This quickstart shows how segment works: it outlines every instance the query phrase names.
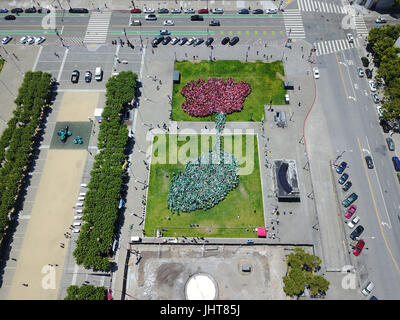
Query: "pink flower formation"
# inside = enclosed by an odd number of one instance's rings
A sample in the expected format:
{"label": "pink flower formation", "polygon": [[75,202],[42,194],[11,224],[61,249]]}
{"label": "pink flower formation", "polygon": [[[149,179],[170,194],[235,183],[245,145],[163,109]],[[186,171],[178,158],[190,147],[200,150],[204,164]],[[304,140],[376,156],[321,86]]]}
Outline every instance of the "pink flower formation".
{"label": "pink flower formation", "polygon": [[202,79],[188,82],[182,89],[181,94],[187,99],[182,105],[183,110],[191,116],[198,117],[203,117],[215,113],[224,113],[229,114],[233,112],[242,110],[245,98],[251,93],[251,86],[246,82],[235,82],[235,80],[230,78],[225,81],[221,78],[211,78],[206,82]]}

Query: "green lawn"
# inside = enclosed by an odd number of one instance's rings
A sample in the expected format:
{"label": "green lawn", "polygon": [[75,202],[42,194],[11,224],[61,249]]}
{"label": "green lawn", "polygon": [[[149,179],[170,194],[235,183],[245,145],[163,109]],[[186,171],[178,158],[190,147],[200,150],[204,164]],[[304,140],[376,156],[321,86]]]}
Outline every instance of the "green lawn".
{"label": "green lawn", "polygon": [[[157,228],[164,228],[169,231],[162,231],[165,236],[180,236],[184,235],[188,237],[198,236],[211,237],[257,237],[254,228],[258,226],[264,226],[263,206],[258,153],[256,136],[249,136],[249,140],[255,147],[247,152],[252,155],[247,159],[240,155],[245,155],[247,142],[245,136],[240,136],[242,143],[242,148],[234,148],[232,143],[228,144],[229,137],[223,136],[221,141],[226,144],[223,149],[234,153],[239,160],[239,167],[244,168],[250,161],[254,164],[254,168],[249,175],[240,175],[240,181],[238,187],[230,192],[224,200],[214,207],[207,211],[199,210],[188,213],[172,214],[167,208],[167,200],[170,186],[170,182],[173,172],[183,171],[185,164],[169,164],[171,158],[168,154],[170,150],[170,142],[174,136],[170,135],[155,136],[155,140],[166,137],[165,151],[167,155],[167,164],[154,163],[152,158],[145,224],[145,234],[149,237],[154,236]],[[153,157],[159,157],[164,152],[154,147],[153,142]],[[184,145],[188,145],[186,141],[178,141],[178,152],[184,150]],[[207,136],[209,142],[204,144],[206,149],[212,145],[211,136]],[[195,151],[200,153],[201,148],[200,137]],[[190,227],[191,224],[198,224],[200,227]],[[187,156],[193,157],[189,154],[189,150]],[[254,161],[250,158],[254,156]],[[166,219],[169,215],[170,220]]]}
{"label": "green lawn", "polygon": [[251,85],[252,91],[245,101],[243,111],[227,115],[227,121],[260,121],[264,113],[264,105],[269,104],[271,97],[273,101],[272,104],[280,105],[284,104],[284,98],[285,92],[283,84],[284,70],[282,62],[278,61],[270,63],[266,63],[262,61],[248,62],[247,63],[235,60],[222,60],[213,62],[205,61],[195,63],[188,61],[179,61],[175,62],[175,70],[179,70],[181,75],[181,84],[173,84],[172,115],[173,120],[178,121],[214,121],[214,116],[202,117],[203,118],[191,117],[182,110],[181,106],[185,99],[179,92],[187,82],[201,78],[205,80],[213,77],[232,78],[238,81],[246,81]]}
{"label": "green lawn", "polygon": [[2,69],[5,61],[2,59],[0,59],[0,73]]}

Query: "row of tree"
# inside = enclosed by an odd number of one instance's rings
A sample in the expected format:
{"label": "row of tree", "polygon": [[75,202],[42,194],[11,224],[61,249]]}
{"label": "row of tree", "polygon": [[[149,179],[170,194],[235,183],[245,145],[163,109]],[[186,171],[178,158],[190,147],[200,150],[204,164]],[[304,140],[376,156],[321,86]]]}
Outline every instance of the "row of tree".
{"label": "row of tree", "polygon": [[27,72],[15,100],[16,108],[13,112],[13,117],[8,121],[7,126],[0,138],[0,240],[2,240],[9,224],[10,220],[10,216],[14,211],[17,205],[21,191],[25,189],[25,182],[32,162],[34,158],[34,153],[40,133],[42,121],[45,115],[45,109],[48,105],[50,99],[52,82],[50,73],[36,72]]}
{"label": "row of tree", "polygon": [[93,285],[84,285],[80,286],[72,285],[67,288],[67,296],[63,299],[66,300],[106,300],[107,298],[107,291],[105,287],[96,287]]}
{"label": "row of tree", "polygon": [[306,288],[310,289],[310,296],[314,297],[324,295],[328,289],[330,283],[322,276],[314,274],[315,271],[319,270],[322,260],[318,257],[307,253],[301,248],[295,248],[293,253],[289,254],[287,258],[288,271],[287,275],[283,277],[284,287],[283,289],[286,294],[290,296],[300,296]]}
{"label": "row of tree", "polygon": [[128,139],[128,130],[123,121],[123,117],[135,93],[137,84],[137,75],[128,70],[110,78],[106,85],[106,105],[102,114],[103,120],[100,125],[98,139],[98,148],[99,152],[95,157],[95,161],[91,173],[91,177],[85,199],[82,219],[85,223],[82,226],[73,255],[79,265],[97,270],[109,270],[111,266],[108,256],[113,243],[118,215],[118,207],[123,185],[123,177],[125,170],[122,166],[127,157],[126,150]]}
{"label": "row of tree", "polygon": [[400,116],[400,58],[398,55],[400,52],[399,48],[395,47],[395,43],[400,35],[400,25],[387,25],[387,26],[371,29],[368,38],[368,48],[372,51],[375,63],[378,67],[377,71],[376,80],[379,85],[384,85],[384,94],[385,98],[382,106],[383,118],[388,122],[391,127],[396,127]]}

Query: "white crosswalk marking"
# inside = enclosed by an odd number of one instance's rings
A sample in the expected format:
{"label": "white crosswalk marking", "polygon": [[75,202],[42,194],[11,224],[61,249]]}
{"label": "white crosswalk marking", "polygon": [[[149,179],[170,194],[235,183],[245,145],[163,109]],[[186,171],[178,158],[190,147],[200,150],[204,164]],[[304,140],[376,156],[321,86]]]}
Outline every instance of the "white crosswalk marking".
{"label": "white crosswalk marking", "polygon": [[85,36],[84,41],[86,43],[99,43],[97,44],[105,43],[108,34],[108,30],[112,13],[113,12],[93,12],[90,17]]}
{"label": "white crosswalk marking", "polygon": [[[300,11],[304,11],[321,12],[328,13],[345,14],[345,10],[343,6],[331,3],[327,0],[298,0],[298,4],[299,8]],[[328,3],[323,2],[328,1]]]}
{"label": "white crosswalk marking", "polygon": [[305,34],[303,22],[301,14],[299,9],[286,9],[283,14],[284,18],[284,22],[287,36],[291,38],[305,38]]}
{"label": "white crosswalk marking", "polygon": [[353,40],[356,42],[352,43],[350,43],[346,40],[341,39],[337,40],[333,40],[325,41],[314,43],[314,47],[317,49],[316,54],[318,56],[346,50],[349,49],[360,46],[359,45],[359,43],[358,39]]}
{"label": "white crosswalk marking", "polygon": [[368,35],[368,30],[366,26],[364,21],[363,16],[354,16],[355,24],[357,33],[363,35]]}

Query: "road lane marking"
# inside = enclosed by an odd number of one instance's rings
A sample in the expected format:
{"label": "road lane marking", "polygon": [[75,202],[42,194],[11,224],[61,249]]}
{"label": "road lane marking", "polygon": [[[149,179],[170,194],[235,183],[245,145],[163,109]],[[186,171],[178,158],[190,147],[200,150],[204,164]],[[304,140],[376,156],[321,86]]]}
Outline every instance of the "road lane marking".
{"label": "road lane marking", "polygon": [[343,76],[342,71],[340,67],[340,63],[339,62],[337,53],[335,53],[335,56],[336,58],[339,71],[341,80],[342,80],[343,87],[345,92],[346,97],[349,97],[349,95],[346,88]]}
{"label": "road lane marking", "polygon": [[59,73],[57,77],[57,82],[59,82],[61,77],[62,72],[64,67],[67,55],[68,55],[69,49],[67,48],[64,54],[63,60],[60,68]]}
{"label": "road lane marking", "polygon": [[357,135],[357,140],[361,157],[363,163],[365,174],[367,178],[368,183],[370,192],[373,202],[377,219],[378,219],[378,224],[386,247],[397,270],[400,274],[400,270],[399,266],[396,261],[389,246],[386,238],[384,232],[377,207],[374,195],[372,189],[371,183],[369,178],[367,169],[365,161],[363,159],[363,155],[360,141],[358,136]]}

